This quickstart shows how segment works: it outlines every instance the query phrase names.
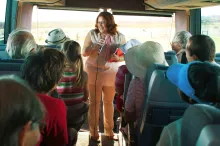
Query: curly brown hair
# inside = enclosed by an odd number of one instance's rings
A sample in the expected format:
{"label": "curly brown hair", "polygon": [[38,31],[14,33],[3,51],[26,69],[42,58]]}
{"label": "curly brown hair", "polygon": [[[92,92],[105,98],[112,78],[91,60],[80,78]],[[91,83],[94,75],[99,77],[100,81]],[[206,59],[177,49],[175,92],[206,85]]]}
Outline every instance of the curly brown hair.
{"label": "curly brown hair", "polygon": [[109,34],[114,35],[117,33],[117,24],[115,22],[114,17],[111,13],[107,12],[101,12],[97,17],[96,19],[95,30],[98,34],[99,31],[98,26],[98,18],[102,16],[106,21],[106,24],[108,31]]}

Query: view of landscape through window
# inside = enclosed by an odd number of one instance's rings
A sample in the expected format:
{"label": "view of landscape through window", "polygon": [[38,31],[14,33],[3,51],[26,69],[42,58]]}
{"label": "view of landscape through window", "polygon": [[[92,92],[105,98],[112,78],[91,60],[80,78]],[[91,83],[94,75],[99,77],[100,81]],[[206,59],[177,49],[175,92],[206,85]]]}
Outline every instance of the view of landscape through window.
{"label": "view of landscape through window", "polygon": [[0,41],[4,40],[4,27],[5,19],[6,5],[7,0],[0,0]]}
{"label": "view of landscape through window", "polygon": [[[48,32],[56,28],[62,28],[68,37],[74,40],[79,42],[82,48],[86,36],[89,31],[94,28],[96,18],[99,12],[87,12],[79,11],[61,10],[57,10],[39,9],[36,7],[34,7],[32,21],[32,30],[31,30],[35,37],[38,44],[45,45],[45,41],[47,37]],[[163,47],[165,51],[171,50],[170,45],[170,40],[171,42],[175,32],[175,22],[174,17],[162,17],[138,16],[118,15],[114,15],[115,20],[118,25],[118,30],[126,36],[126,40],[132,39],[136,39],[142,42],[149,41],[156,41],[160,43]]]}
{"label": "view of landscape through window", "polygon": [[216,52],[220,52],[220,6],[215,6],[213,7],[202,8],[201,11],[201,33],[207,35],[208,35],[215,41],[216,47]]}

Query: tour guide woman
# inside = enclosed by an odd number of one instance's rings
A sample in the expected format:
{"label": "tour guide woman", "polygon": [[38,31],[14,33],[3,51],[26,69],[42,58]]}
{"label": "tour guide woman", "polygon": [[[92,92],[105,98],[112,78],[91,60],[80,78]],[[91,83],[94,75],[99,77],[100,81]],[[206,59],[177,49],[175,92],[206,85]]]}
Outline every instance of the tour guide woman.
{"label": "tour guide woman", "polygon": [[108,12],[102,12],[97,16],[96,22],[95,29],[91,30],[87,35],[84,43],[83,52],[83,56],[89,56],[85,64],[85,68],[88,74],[89,92],[90,92],[89,101],[89,105],[88,120],[90,132],[90,139],[94,141],[99,142],[98,126],[99,124],[99,111],[101,98],[103,92],[103,96],[104,124],[105,135],[112,140],[118,140],[114,136],[113,129],[114,125],[113,118],[114,107],[113,109],[113,101],[115,93],[115,89],[114,85],[115,77],[118,66],[116,62],[120,62],[120,57],[116,55],[116,49],[122,44],[126,43],[124,35],[117,31],[117,24],[115,24],[114,18],[112,14]]}

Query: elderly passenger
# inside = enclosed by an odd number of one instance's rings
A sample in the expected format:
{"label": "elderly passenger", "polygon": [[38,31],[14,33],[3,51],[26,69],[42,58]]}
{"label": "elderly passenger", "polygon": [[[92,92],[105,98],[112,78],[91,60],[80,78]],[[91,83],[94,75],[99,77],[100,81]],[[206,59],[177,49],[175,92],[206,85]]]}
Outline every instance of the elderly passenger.
{"label": "elderly passenger", "polygon": [[55,146],[63,146],[68,144],[67,124],[66,117],[66,107],[64,103],[61,99],[54,98],[48,95],[52,91],[55,89],[62,76],[63,70],[64,70],[65,58],[64,54],[59,51],[55,49],[46,49],[42,51],[29,55],[26,59],[22,67],[22,78],[27,81],[30,86],[37,94],[39,98],[44,105],[47,111],[46,116],[46,126],[41,133],[42,137],[40,145]]}
{"label": "elderly passenger", "polygon": [[187,44],[186,51],[186,55],[188,62],[196,61],[196,60],[204,62],[205,61],[211,62],[215,63],[215,55],[216,51],[215,44],[213,40],[213,39],[208,36],[204,35],[195,35],[191,37],[190,38]]}
{"label": "elderly passenger", "polygon": [[13,31],[9,35],[6,47],[6,50],[9,56],[13,59],[23,59],[27,57],[29,53],[37,50],[37,45],[33,36],[28,30],[22,29],[17,29]]}
{"label": "elderly passenger", "polygon": [[40,130],[39,128],[41,124],[42,120],[44,116],[44,110],[43,106],[35,95],[33,91],[20,79],[14,76],[2,76],[0,79],[0,108],[0,146],[35,146],[40,139]]}
{"label": "elderly passenger", "polygon": [[127,98],[125,102],[125,112],[126,110],[125,116],[127,121],[130,122],[136,121],[138,123],[140,120],[141,116],[143,112],[144,94],[145,96],[144,83],[144,78],[146,74],[147,68],[151,66],[154,63],[162,64],[167,65],[164,54],[164,51],[162,47],[159,43],[151,41],[148,41],[140,45],[130,48],[125,55],[125,62],[129,72],[135,76],[135,80],[134,78],[130,83],[127,94]]}
{"label": "elderly passenger", "polygon": [[[175,85],[179,88],[181,98],[185,101],[190,104],[194,104],[199,103],[207,104],[215,106],[216,104],[220,102],[219,98],[220,94],[219,90],[220,82],[219,78],[220,74],[220,68],[212,63],[208,62],[205,62],[196,61],[186,64],[175,64],[171,66],[168,70],[166,74],[168,79]],[[159,141],[156,146],[179,146],[181,145],[184,146],[189,144],[184,144],[184,141],[181,141],[181,131],[184,131],[181,127],[182,123],[182,119],[180,119],[164,127],[164,128]],[[193,140],[194,142],[196,141],[196,137],[191,137],[189,141]],[[185,132],[186,128],[189,129],[189,127],[185,127],[184,130]],[[198,126],[201,122],[198,121]],[[191,145],[195,145],[195,142],[194,144]]]}
{"label": "elderly passenger", "polygon": [[189,32],[185,31],[179,31],[181,32],[177,32],[175,35],[171,44],[172,50],[175,51],[178,59],[178,62],[183,63],[187,63],[186,57],[185,54],[186,45],[189,39],[192,35]]}

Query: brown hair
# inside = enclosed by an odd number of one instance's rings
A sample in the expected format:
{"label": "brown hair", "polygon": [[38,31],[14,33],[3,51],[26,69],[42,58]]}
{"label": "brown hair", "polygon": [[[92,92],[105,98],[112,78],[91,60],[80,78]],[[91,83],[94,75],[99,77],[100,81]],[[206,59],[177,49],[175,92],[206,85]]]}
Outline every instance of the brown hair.
{"label": "brown hair", "polygon": [[106,21],[106,26],[108,30],[108,33],[112,35],[115,35],[117,32],[117,24],[115,22],[114,18],[112,14],[108,12],[101,12],[96,19],[95,30],[98,34],[99,31],[98,26],[98,18],[102,16]]}
{"label": "brown hair", "polygon": [[22,78],[28,82],[32,89],[33,89],[39,93],[49,93],[59,81],[61,79],[65,65],[65,57],[63,53],[53,48],[46,48],[46,49],[30,55],[26,58],[23,65],[22,66],[21,70]]}
{"label": "brown hair", "polygon": [[67,67],[73,68],[73,70],[75,70],[77,75],[76,82],[75,84],[79,86],[82,86],[84,82],[84,75],[83,62],[81,54],[81,47],[79,43],[75,41],[70,40],[72,41],[67,41],[63,44],[62,49],[63,52],[67,59]]}

